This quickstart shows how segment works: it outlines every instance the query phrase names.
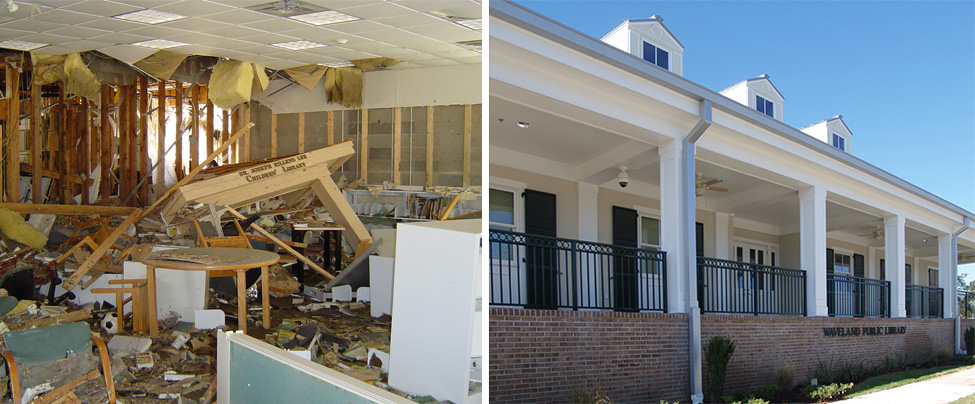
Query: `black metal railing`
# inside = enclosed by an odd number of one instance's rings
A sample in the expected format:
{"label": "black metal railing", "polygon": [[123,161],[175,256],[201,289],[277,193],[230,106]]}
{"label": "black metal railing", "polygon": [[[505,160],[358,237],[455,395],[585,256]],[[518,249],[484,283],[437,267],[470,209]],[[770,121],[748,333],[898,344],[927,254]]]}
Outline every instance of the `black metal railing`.
{"label": "black metal railing", "polygon": [[943,289],[938,287],[933,287],[909,284],[905,286],[905,300],[907,317],[920,318],[939,318],[943,317]]}
{"label": "black metal railing", "polygon": [[832,317],[838,316],[863,317],[890,317],[890,281],[885,281],[834,273],[827,275],[827,297],[828,315]]}
{"label": "black metal railing", "polygon": [[491,229],[489,234],[491,271],[490,288],[490,304],[494,306],[513,306],[531,308],[611,309],[625,311],[666,311],[666,252],[551,237],[537,236]]}
{"label": "black metal railing", "polygon": [[975,292],[964,290],[957,290],[956,295],[958,313],[961,318],[968,319],[975,318]]}
{"label": "black metal railing", "polygon": [[787,315],[802,316],[806,315],[806,271],[702,257],[698,257],[698,299],[703,313],[717,313],[765,315]]}

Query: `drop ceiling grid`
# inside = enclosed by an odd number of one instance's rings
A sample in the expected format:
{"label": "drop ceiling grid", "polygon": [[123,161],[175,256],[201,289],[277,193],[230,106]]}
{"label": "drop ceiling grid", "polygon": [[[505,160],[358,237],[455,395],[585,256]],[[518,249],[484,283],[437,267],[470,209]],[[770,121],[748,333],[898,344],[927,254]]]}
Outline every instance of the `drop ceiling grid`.
{"label": "drop ceiling grid", "polygon": [[[42,11],[34,15],[15,13],[16,20],[0,23],[0,37],[52,44],[36,51],[43,53],[63,53],[97,49],[131,63],[156,51],[152,49],[142,50],[129,44],[152,39],[164,39],[190,44],[169,49],[186,53],[205,52],[212,56],[231,57],[253,56],[250,61],[288,67],[308,64],[384,56],[401,60],[405,67],[462,63],[480,63],[480,55],[453,43],[482,37],[479,33],[426,13],[440,9],[476,11],[471,17],[480,17],[480,3],[476,1],[444,1],[320,0],[307,2],[362,18],[356,21],[318,26],[244,9],[267,1],[215,0],[36,0]],[[186,15],[183,19],[153,25],[119,20],[110,17],[144,8]],[[269,44],[309,39],[327,46],[296,53],[280,49]],[[344,46],[338,40],[348,41]]]}

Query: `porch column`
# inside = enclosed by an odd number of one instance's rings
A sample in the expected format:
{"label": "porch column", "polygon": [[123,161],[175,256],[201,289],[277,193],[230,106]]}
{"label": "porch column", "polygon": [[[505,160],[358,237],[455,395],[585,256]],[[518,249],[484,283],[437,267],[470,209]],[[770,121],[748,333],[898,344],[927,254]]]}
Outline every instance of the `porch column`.
{"label": "porch column", "polygon": [[868,247],[867,266],[866,264],[868,273],[867,277],[870,278],[880,279],[879,269],[877,265],[876,248],[874,247]]}
{"label": "porch column", "polygon": [[732,236],[731,231],[733,227],[731,223],[732,217],[730,214],[721,212],[715,212],[715,258],[727,260],[731,260],[731,245]]}
{"label": "porch column", "polygon": [[584,241],[598,242],[598,220],[596,212],[598,212],[597,202],[599,185],[581,182],[577,182],[578,198],[578,224],[579,228],[578,239]]}
{"label": "porch column", "polygon": [[681,208],[685,202],[682,193],[681,183],[682,179],[683,149],[681,141],[670,141],[659,147],[660,163],[660,210],[661,248],[666,252],[667,265],[666,280],[668,312],[683,313],[687,311],[686,300],[686,292],[682,286],[687,276],[686,271],[693,267],[686,263],[682,253],[684,248],[685,238],[682,230],[684,225],[681,219]]}
{"label": "porch column", "polygon": [[898,215],[888,215],[884,219],[885,264],[887,279],[890,283],[890,293],[891,317],[900,318],[906,317],[905,262],[905,217]]}
{"label": "porch column", "polygon": [[806,271],[806,282],[807,316],[828,316],[826,278],[826,197],[825,187],[813,186],[799,191],[800,209],[800,268]]}
{"label": "porch column", "polygon": [[954,318],[957,313],[956,294],[956,285],[957,281],[956,270],[952,261],[952,236],[949,234],[942,234],[938,236],[938,251],[939,285],[943,290],[943,318]]}

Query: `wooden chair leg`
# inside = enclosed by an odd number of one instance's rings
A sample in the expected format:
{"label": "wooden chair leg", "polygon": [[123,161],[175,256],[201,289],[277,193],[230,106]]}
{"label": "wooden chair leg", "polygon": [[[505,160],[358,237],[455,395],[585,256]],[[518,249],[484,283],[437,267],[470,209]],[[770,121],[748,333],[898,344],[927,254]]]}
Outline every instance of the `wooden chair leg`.
{"label": "wooden chair leg", "polygon": [[2,354],[7,365],[7,369],[11,382],[11,392],[14,403],[21,403],[22,399],[20,389],[20,385],[19,376],[15,360],[11,352],[3,349]]}
{"label": "wooden chair leg", "polygon": [[[104,342],[99,337],[91,336],[92,343],[98,347],[99,353],[103,368],[103,372],[108,392],[108,402],[111,404],[116,404],[116,396],[112,371],[111,366],[111,361],[108,355],[108,349]],[[21,402],[18,398],[15,402]]]}

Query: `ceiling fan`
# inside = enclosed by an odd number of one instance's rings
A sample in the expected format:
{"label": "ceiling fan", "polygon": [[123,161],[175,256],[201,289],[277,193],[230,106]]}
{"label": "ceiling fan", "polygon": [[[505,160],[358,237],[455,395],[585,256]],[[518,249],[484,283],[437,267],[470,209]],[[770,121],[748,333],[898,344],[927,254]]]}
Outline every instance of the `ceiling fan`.
{"label": "ceiling fan", "polygon": [[723,182],[723,180],[717,179],[704,180],[702,173],[697,173],[696,176],[695,186],[696,196],[703,196],[704,192],[707,191],[728,192],[729,190],[727,188],[717,187],[712,186],[714,185]]}
{"label": "ceiling fan", "polygon": [[884,237],[884,231],[882,225],[877,225],[875,229],[871,233],[859,235],[859,237],[865,237],[869,240],[882,240]]}

